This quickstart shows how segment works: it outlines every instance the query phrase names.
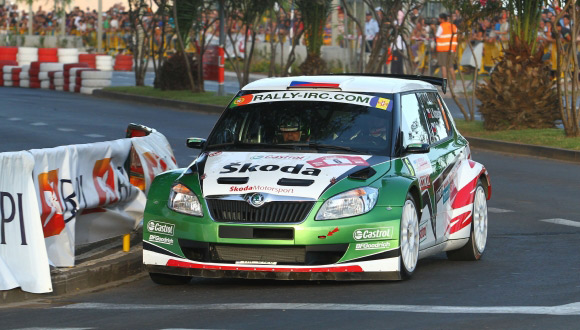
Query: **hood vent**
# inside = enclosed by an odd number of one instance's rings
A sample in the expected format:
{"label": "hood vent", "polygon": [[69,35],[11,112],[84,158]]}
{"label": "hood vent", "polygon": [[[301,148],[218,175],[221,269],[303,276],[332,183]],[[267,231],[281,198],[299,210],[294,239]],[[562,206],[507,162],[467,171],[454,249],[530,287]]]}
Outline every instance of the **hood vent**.
{"label": "hood vent", "polygon": [[283,186],[309,186],[313,184],[315,180],[299,179],[281,178],[277,183],[278,185]]}
{"label": "hood vent", "polygon": [[366,180],[370,178],[376,174],[376,171],[371,167],[367,167],[360,170],[349,175],[348,177],[352,179],[362,180]]}
{"label": "hood vent", "polygon": [[221,177],[217,179],[217,183],[220,184],[235,184],[233,185],[240,184],[245,184],[249,181],[249,177]]}

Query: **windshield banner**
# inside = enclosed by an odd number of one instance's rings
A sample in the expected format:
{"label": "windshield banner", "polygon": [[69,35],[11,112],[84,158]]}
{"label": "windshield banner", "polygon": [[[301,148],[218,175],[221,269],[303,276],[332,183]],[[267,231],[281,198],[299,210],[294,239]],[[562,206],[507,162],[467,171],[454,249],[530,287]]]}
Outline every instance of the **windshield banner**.
{"label": "windshield banner", "polygon": [[352,104],[368,107],[372,107],[388,111],[392,111],[392,103],[390,99],[376,96],[360,94],[340,92],[316,91],[278,91],[274,92],[268,92],[244,95],[236,98],[230,105],[231,108],[250,104],[281,101],[308,101],[331,102],[336,102]]}

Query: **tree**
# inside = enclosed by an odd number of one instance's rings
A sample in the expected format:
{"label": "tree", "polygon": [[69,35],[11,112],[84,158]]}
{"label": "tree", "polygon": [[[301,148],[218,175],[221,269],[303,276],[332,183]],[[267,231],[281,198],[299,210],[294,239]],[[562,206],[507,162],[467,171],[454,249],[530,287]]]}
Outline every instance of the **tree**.
{"label": "tree", "polygon": [[130,46],[134,59],[136,86],[145,86],[145,78],[149,61],[149,51],[150,39],[153,34],[150,30],[152,26],[148,12],[148,3],[144,0],[129,0],[129,17],[133,42]]}
{"label": "tree", "polygon": [[[228,0],[226,3],[226,15],[228,19],[227,32],[228,38],[233,46],[232,53],[228,52],[226,47],[226,55],[236,73],[240,86],[243,86],[249,83],[250,68],[254,52],[257,31],[253,28],[258,25],[259,21],[268,9],[273,7],[275,0]],[[241,53],[237,48],[238,38],[243,38],[243,56],[241,68],[237,59],[242,58]]]}
{"label": "tree", "polygon": [[307,59],[300,65],[300,69],[303,74],[310,75],[326,73],[326,64],[321,57],[321,47],[323,44],[323,35],[324,27],[332,9],[332,0],[296,0],[296,4],[301,13],[304,26],[304,30],[306,34]]}
{"label": "tree", "polygon": [[[558,107],[566,135],[572,137],[580,136],[580,108],[575,100],[577,100],[579,95],[579,83],[578,79],[580,74],[578,58],[576,55],[578,52],[577,47],[577,43],[563,40],[561,32],[556,35],[557,53],[557,64],[556,77],[564,76],[564,79],[557,79],[557,92],[559,96]],[[580,15],[580,9],[576,6],[577,0],[570,0],[565,3],[565,8],[556,17],[557,22],[569,11],[571,22],[576,22]],[[580,24],[571,24],[571,32],[570,40],[576,40],[580,32]]]}
{"label": "tree", "polygon": [[458,9],[461,14],[461,22],[457,25],[458,33],[458,44],[465,44],[470,50],[475,63],[475,67],[473,71],[472,90],[471,94],[468,94],[465,79],[462,71],[458,70],[463,89],[463,94],[467,101],[468,113],[462,104],[459,100],[451,83],[448,88],[450,91],[453,99],[464,116],[466,121],[473,121],[475,118],[475,98],[476,100],[475,92],[478,81],[478,66],[483,64],[477,62],[477,57],[474,52],[473,46],[470,41],[471,32],[480,19],[494,16],[499,13],[502,6],[502,2],[498,0],[480,1],[458,0],[442,0],[443,5],[452,12]]}
{"label": "tree", "polygon": [[498,63],[487,81],[476,89],[476,95],[481,102],[480,111],[484,119],[484,128],[492,130],[554,127],[559,115],[558,110],[554,105],[559,104],[559,98],[550,75],[550,69],[542,59],[544,49],[536,43],[537,31],[541,14],[543,0],[510,0],[508,5],[510,34],[508,48],[504,50],[504,55]]}
{"label": "tree", "polygon": [[[355,24],[358,32],[361,37],[359,67],[360,72],[379,73],[382,71],[383,65],[386,61],[391,47],[400,35],[404,44],[409,34],[407,20],[409,15],[410,9],[416,6],[420,6],[425,0],[362,0],[380,27],[379,32],[372,43],[372,47],[366,61],[365,42],[366,38],[365,29],[365,23],[358,19],[351,5],[345,0],[341,0],[341,3],[344,8],[347,15]],[[403,13],[402,19],[398,16],[400,12]],[[377,12],[375,8],[381,8]]]}

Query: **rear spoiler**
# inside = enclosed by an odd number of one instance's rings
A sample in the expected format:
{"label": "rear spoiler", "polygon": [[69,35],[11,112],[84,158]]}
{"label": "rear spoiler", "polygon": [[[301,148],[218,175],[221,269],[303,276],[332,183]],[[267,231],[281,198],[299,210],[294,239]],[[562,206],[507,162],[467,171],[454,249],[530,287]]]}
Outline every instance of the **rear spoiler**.
{"label": "rear spoiler", "polygon": [[434,85],[441,86],[443,92],[445,95],[447,88],[447,79],[429,76],[416,75],[394,74],[389,74],[367,73],[338,73],[336,74],[330,74],[330,75],[353,76],[362,76],[375,77],[394,78],[412,80],[418,80],[430,83]]}

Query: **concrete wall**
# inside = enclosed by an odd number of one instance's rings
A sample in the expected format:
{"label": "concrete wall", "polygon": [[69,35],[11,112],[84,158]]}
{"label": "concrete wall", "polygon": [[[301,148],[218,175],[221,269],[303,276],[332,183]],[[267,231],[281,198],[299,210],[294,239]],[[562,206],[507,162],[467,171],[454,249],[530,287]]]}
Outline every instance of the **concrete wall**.
{"label": "concrete wall", "polygon": [[81,37],[75,36],[66,36],[62,37],[58,36],[48,36],[26,35],[0,35],[0,46],[11,46],[28,47],[51,48],[82,48],[83,45]]}

